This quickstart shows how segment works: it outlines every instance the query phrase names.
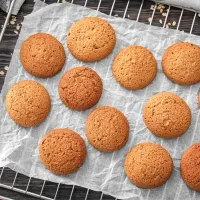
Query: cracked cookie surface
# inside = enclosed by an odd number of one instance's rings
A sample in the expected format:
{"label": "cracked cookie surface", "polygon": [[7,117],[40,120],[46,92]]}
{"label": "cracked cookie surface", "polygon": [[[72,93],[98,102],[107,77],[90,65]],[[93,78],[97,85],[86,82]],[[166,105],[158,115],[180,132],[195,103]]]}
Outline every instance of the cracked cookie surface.
{"label": "cracked cookie surface", "polygon": [[154,134],[161,137],[166,138],[175,138],[180,136],[184,134],[188,129],[191,123],[191,113],[190,109],[184,100],[172,93],[168,92],[162,92],[151,97],[144,107],[143,116],[144,121],[148,129]]}
{"label": "cracked cookie surface", "polygon": [[23,66],[26,71],[34,76],[41,78],[46,78],[51,77],[55,75],[59,72],[60,72],[64,65],[66,57],[64,49],[61,43],[54,37],[49,34],[43,33],[38,33],[31,36],[23,42],[22,46],[20,50],[20,59]]}
{"label": "cracked cookie surface", "polygon": [[172,81],[181,85],[191,85],[199,82],[200,80],[200,48],[197,46],[193,44],[185,42],[179,42],[181,43],[176,43],[169,47],[165,52],[162,59],[162,67],[165,74]]}
{"label": "cracked cookie surface", "polygon": [[93,146],[100,151],[105,152],[112,152],[121,149],[126,143],[128,139],[129,133],[129,124],[127,119],[120,111],[113,107],[107,106],[102,106],[98,108],[97,108],[91,112],[86,122],[86,135],[88,139],[88,140],[91,144]]}
{"label": "cracked cookie surface", "polygon": [[92,107],[97,104],[102,94],[103,87],[101,79],[97,73],[93,70],[87,67],[76,67],[66,72],[61,79],[58,87],[60,98],[65,105],[70,109],[80,111],[88,109]]}
{"label": "cracked cookie surface", "polygon": [[167,150],[165,149],[161,146],[156,144],[150,143],[141,143],[132,148],[127,155],[125,161],[125,170],[126,174],[132,183],[141,188],[155,188],[160,186],[167,182],[171,175],[173,170],[173,162],[171,157]]}
{"label": "cracked cookie surface", "polygon": [[143,47],[139,46],[130,46],[123,49],[119,52],[115,58],[112,66],[112,70],[115,80],[124,87],[130,90],[136,90],[141,89],[147,86],[153,81],[156,76],[157,72],[157,64],[156,60],[151,52],[147,49]]}
{"label": "cracked cookie surface", "polygon": [[200,192],[200,143],[197,143],[193,145],[186,150],[183,155],[180,164],[180,169],[181,175],[184,181],[188,186],[189,187],[194,190]]}
{"label": "cracked cookie surface", "polygon": [[39,154],[41,162],[42,162],[47,169],[56,174],[61,175],[65,175],[70,174],[76,171],[81,167],[85,160],[86,156],[86,146],[84,140],[75,132],[71,130],[67,129],[56,129],[51,131],[45,135],[40,143],[39,148]]}
{"label": "cracked cookie surface", "polygon": [[6,96],[6,108],[9,115],[12,119],[14,121],[18,124],[22,126],[27,127],[35,126],[39,124],[45,120],[50,111],[51,105],[51,103],[49,95],[46,89],[39,83],[35,81],[29,80],[25,80],[17,83],[12,86],[9,90]]}
{"label": "cracked cookie surface", "polygon": [[74,24],[73,24],[69,31],[67,38],[67,45],[72,55],[79,60],[85,62],[93,62],[101,60],[108,56],[112,51],[114,48],[116,41],[116,37],[115,32],[111,25],[106,21],[100,18],[94,17],[90,17],[79,20]]}

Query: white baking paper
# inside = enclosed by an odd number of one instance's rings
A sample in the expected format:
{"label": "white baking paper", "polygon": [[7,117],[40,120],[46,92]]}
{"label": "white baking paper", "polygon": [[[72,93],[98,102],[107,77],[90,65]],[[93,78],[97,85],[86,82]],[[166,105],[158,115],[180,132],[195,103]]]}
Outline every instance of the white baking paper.
{"label": "white baking paper", "polygon": [[[16,15],[17,15],[21,7],[25,0],[15,0],[15,2],[11,12],[11,14]],[[9,10],[12,0],[1,0],[0,3],[0,7],[4,12],[8,13],[9,11]]]}
{"label": "white baking paper", "polygon": [[191,10],[196,11],[200,11],[200,1],[198,0],[153,0],[153,1],[162,3],[163,4],[167,4],[175,6],[182,8],[190,9]]}
{"label": "white baking paper", "polygon": [[[10,66],[0,98],[0,166],[7,166],[14,170],[29,176],[65,184],[73,184],[99,191],[112,195],[120,199],[140,200],[144,199],[157,200],[170,200],[175,199],[188,200],[192,199],[195,200],[200,199],[200,194],[192,191],[184,184],[180,176],[179,165],[181,157],[184,151],[192,144],[200,141],[200,126],[199,111],[197,103],[197,95],[200,83],[189,87],[177,85],[166,78],[161,68],[161,60],[164,50],[175,42],[188,41],[200,46],[200,37],[182,33],[178,31],[154,27],[126,19],[111,17],[96,11],[67,3],[63,4],[53,4],[39,10],[25,17],[20,35],[12,57]],[[96,71],[102,79],[104,88],[102,98],[95,107],[106,105],[113,106],[117,108],[125,114],[129,121],[130,127],[130,135],[127,144],[120,150],[113,153],[102,153],[94,149],[88,142],[85,136],[85,122],[89,114],[94,108],[88,110],[83,112],[78,112],[67,109],[61,102],[58,93],[58,84],[61,77],[66,71],[79,65],[85,65],[90,67]],[[154,189],[141,189],[130,183],[124,172],[124,160],[128,151],[137,144],[146,141],[160,144],[170,152],[174,162],[174,169],[173,174],[167,183],[161,187]],[[116,46],[113,52],[108,58],[96,63],[82,63],[72,57],[67,48],[66,43],[66,36],[69,29],[74,22],[85,17],[98,16],[108,21],[112,25],[116,32],[117,40]],[[87,158],[84,164],[77,173],[66,176],[57,176],[46,170],[38,158],[38,145],[44,135],[53,129],[62,127],[72,129],[81,135],[84,139],[87,145]],[[144,105],[151,96],[163,91],[167,91],[175,93],[184,99],[190,106],[192,113],[192,123],[187,133],[177,139],[162,139],[151,134],[143,122],[142,115]],[[9,89],[14,83],[26,79],[30,79],[38,81],[46,87],[50,95],[52,103],[52,108],[48,117],[45,122],[36,127],[30,128],[24,128],[17,125],[12,121],[6,112],[5,105],[5,97]],[[31,35],[38,32],[42,32],[49,33],[56,37],[63,45],[66,51],[67,58],[66,63],[62,71],[54,77],[47,79],[40,79],[32,76],[23,69],[19,59],[19,53],[22,42]],[[113,77],[111,67],[113,59],[121,49],[130,45],[140,45],[149,49],[153,53],[157,60],[158,64],[158,73],[153,83],[146,88],[138,91],[130,91],[120,86]]]}

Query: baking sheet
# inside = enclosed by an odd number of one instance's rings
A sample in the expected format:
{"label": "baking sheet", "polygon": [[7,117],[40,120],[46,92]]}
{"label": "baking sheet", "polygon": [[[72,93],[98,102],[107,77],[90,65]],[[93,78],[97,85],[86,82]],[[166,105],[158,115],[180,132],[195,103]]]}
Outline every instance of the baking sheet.
{"label": "baking sheet", "polygon": [[[188,41],[200,46],[200,37],[183,33],[178,31],[154,27],[126,19],[111,17],[96,11],[67,3],[63,4],[53,4],[41,9],[38,9],[45,5],[39,1],[36,2],[37,11],[25,17],[20,35],[13,54],[9,69],[5,81],[0,98],[0,166],[6,166],[16,171],[32,177],[41,178],[58,183],[73,184],[99,191],[112,195],[120,199],[129,199],[133,200],[144,199],[160,200],[163,199],[180,199],[185,200],[194,199],[200,199],[200,194],[192,191],[185,185],[180,177],[179,166],[181,155],[191,144],[200,141],[200,126],[199,111],[197,103],[197,95],[200,84],[197,84],[190,87],[180,86],[169,81],[162,72],[161,65],[161,58],[166,48],[176,42],[183,41]],[[102,79],[104,88],[102,98],[95,107],[106,105],[113,106],[117,108],[125,114],[129,121],[130,127],[130,135],[127,144],[119,151],[112,153],[102,153],[94,149],[88,142],[85,136],[85,122],[89,114],[94,108],[81,112],[72,111],[68,109],[61,103],[58,93],[58,84],[61,77],[66,71],[79,65],[85,65],[90,67],[96,71]],[[123,167],[126,154],[134,145],[144,141],[148,141],[160,144],[170,152],[174,162],[174,171],[172,176],[168,182],[161,187],[151,190],[138,188],[130,182],[125,175]],[[113,52],[108,58],[96,63],[82,63],[73,58],[69,52],[66,45],[66,35],[70,27],[75,21],[88,16],[98,16],[110,22],[116,31],[117,39],[116,47]],[[144,105],[151,96],[162,91],[169,91],[175,93],[183,98],[190,106],[192,113],[192,123],[187,133],[177,139],[162,139],[153,135],[146,128],[142,119],[142,113]],[[38,153],[38,145],[41,139],[45,134],[53,129],[62,127],[72,129],[81,135],[85,140],[87,147],[87,157],[85,162],[78,172],[67,176],[57,176],[46,170],[39,160]],[[5,109],[5,97],[9,88],[15,83],[26,79],[30,79],[38,81],[46,87],[50,95],[52,103],[52,109],[48,117],[45,122],[36,127],[30,128],[24,128],[17,125],[10,119]],[[49,33],[56,37],[62,43],[66,50],[67,60],[65,65],[62,71],[54,77],[47,79],[42,79],[36,78],[24,71],[19,59],[19,53],[22,41],[37,32],[42,32]],[[158,73],[156,78],[151,85],[144,89],[137,91],[129,91],[120,86],[114,79],[112,75],[111,65],[114,57],[121,49],[130,45],[140,45],[145,47],[152,51],[158,62]]]}

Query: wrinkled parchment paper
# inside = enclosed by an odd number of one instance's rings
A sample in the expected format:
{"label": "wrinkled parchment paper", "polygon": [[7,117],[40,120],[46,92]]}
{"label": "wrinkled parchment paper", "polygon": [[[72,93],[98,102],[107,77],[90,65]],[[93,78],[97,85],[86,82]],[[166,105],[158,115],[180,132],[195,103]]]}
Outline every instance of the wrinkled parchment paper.
{"label": "wrinkled parchment paper", "polygon": [[[197,95],[200,83],[189,87],[180,86],[168,80],[163,73],[161,67],[161,58],[166,48],[176,42],[183,41],[188,41],[200,46],[200,37],[182,33],[178,31],[154,27],[150,26],[126,19],[111,17],[96,11],[67,3],[65,4],[53,4],[37,11],[25,17],[20,35],[14,51],[10,66],[0,98],[0,166],[7,166],[14,170],[29,176],[67,184],[74,184],[103,192],[114,196],[120,199],[140,200],[145,199],[159,200],[164,199],[170,200],[175,199],[187,200],[194,199],[200,199],[200,194],[188,189],[180,177],[179,165],[181,156],[186,149],[192,144],[200,141],[200,126],[199,111],[197,103]],[[58,84],[61,77],[66,71],[79,65],[85,65],[90,67],[96,71],[102,79],[104,88],[103,95],[101,99],[96,107],[104,105],[114,106],[123,112],[128,119],[130,124],[130,135],[127,144],[120,150],[113,153],[102,153],[94,149],[88,142],[85,136],[85,122],[89,113],[95,108],[82,112],[78,112],[67,109],[60,101],[58,93]],[[164,186],[151,190],[138,188],[130,182],[125,175],[123,166],[125,157],[128,151],[135,145],[143,141],[148,141],[160,144],[167,149],[173,158],[174,164],[174,170],[173,174],[169,180]],[[89,16],[97,16],[109,21],[116,31],[117,37],[117,41],[116,46],[112,54],[107,58],[97,63],[82,63],[72,57],[67,48],[66,43],[66,35],[69,29],[74,22],[80,19]],[[38,143],[45,134],[53,129],[62,127],[72,129],[81,135],[84,139],[87,145],[87,158],[84,164],[77,173],[66,176],[57,176],[46,170],[39,160],[38,153]],[[177,139],[162,139],[151,134],[145,126],[142,118],[142,114],[144,105],[151,96],[162,91],[169,91],[175,93],[183,98],[190,106],[192,113],[192,123],[189,130],[181,137]],[[52,103],[52,109],[48,117],[45,122],[36,127],[30,128],[24,128],[17,125],[10,119],[5,109],[5,97],[8,90],[14,83],[25,79],[30,79],[38,81],[45,86],[50,94]],[[62,43],[65,48],[67,56],[67,61],[62,71],[54,77],[47,79],[42,79],[36,78],[24,71],[19,59],[19,51],[23,40],[37,32],[42,32],[49,33],[56,37]],[[129,91],[120,86],[114,79],[111,70],[111,66],[114,56],[123,48],[131,45],[140,45],[145,47],[152,51],[157,60],[159,70],[156,78],[151,85],[144,89],[137,91]]]}
{"label": "wrinkled parchment paper", "polygon": [[162,3],[163,4],[168,4],[179,7],[184,8],[191,9],[189,10],[196,11],[200,11],[200,1],[198,0],[153,0],[153,1]]}
{"label": "wrinkled parchment paper", "polygon": [[[11,14],[16,15],[17,15],[21,7],[25,0],[15,0],[15,1]],[[0,0],[0,7],[4,12],[8,13],[10,5],[12,1],[13,0]]]}

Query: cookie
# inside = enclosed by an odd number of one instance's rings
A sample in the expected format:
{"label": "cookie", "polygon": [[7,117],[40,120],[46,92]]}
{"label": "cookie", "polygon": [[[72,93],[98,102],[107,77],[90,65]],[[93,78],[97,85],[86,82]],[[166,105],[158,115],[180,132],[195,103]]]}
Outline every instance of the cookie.
{"label": "cookie", "polygon": [[85,160],[86,156],[86,146],[84,140],[75,132],[71,130],[67,129],[56,129],[52,131],[51,131],[44,136],[39,146],[39,156],[41,161],[47,169],[54,173],[58,175],[65,175],[70,174],[76,171],[81,167]]}
{"label": "cookie", "polygon": [[186,185],[192,189],[196,191],[200,192],[200,181],[199,183],[200,177],[200,143],[197,143],[193,145],[186,150],[183,155],[180,164],[180,169],[181,175]]}
{"label": "cookie", "polygon": [[100,18],[94,17],[90,17],[79,20],[74,24],[73,24],[69,31],[67,38],[67,45],[72,55],[77,59],[84,62],[93,62],[101,60],[108,56],[112,51],[114,48],[116,41],[116,37],[115,32],[111,25],[106,21]]}
{"label": "cookie", "polygon": [[165,184],[170,177],[172,173],[173,169],[173,162],[171,157],[167,150],[165,149],[161,146],[156,144],[150,143],[142,143],[137,145],[133,148],[131,150],[127,155],[125,161],[125,173],[132,183],[141,188],[155,188]]}
{"label": "cookie", "polygon": [[126,143],[128,139],[129,133],[129,124],[126,118],[120,111],[113,107],[107,106],[104,106],[97,108],[91,112],[86,122],[86,134],[87,138],[91,145],[97,149],[98,150],[104,152],[112,152],[121,149]]}
{"label": "cookie", "polygon": [[119,84],[120,84],[124,87],[130,90],[136,90],[144,88],[150,84],[153,81],[156,76],[157,72],[157,64],[156,60],[151,52],[147,49],[143,47],[139,46],[129,46],[129,47],[122,49],[115,58],[112,66],[112,70],[114,77]]}
{"label": "cookie", "polygon": [[181,85],[190,85],[198,83],[200,80],[200,48],[196,45],[185,42],[179,42],[181,43],[176,43],[169,47],[165,52],[162,59],[162,67],[165,74],[172,81]]}
{"label": "cookie", "polygon": [[59,91],[60,98],[65,105],[70,109],[80,111],[88,109],[92,107],[97,104],[102,94],[102,92],[103,88],[101,79],[97,73],[93,70],[87,67],[76,67],[66,72],[62,78],[61,78],[58,89]]}
{"label": "cookie", "polygon": [[34,76],[41,78],[48,78],[53,76],[59,72],[60,72],[64,65],[66,57],[64,49],[61,43],[54,37],[49,34],[43,33],[38,33],[31,36],[23,42],[22,46],[20,50],[20,59],[23,66],[26,71]]}
{"label": "cookie", "polygon": [[26,127],[30,127],[35,126],[39,124],[45,120],[49,113],[50,112],[51,104],[50,98],[48,93],[46,89],[39,83],[35,81],[29,80],[25,80],[17,83],[12,86],[9,90],[6,97],[6,108],[9,115],[14,122],[22,126]]}
{"label": "cookie", "polygon": [[191,123],[191,113],[190,109],[184,100],[172,93],[168,92],[162,92],[151,97],[149,101],[146,104],[144,108],[143,117],[145,123],[148,129],[154,134],[160,137],[167,138],[176,138],[184,134],[188,129]]}

